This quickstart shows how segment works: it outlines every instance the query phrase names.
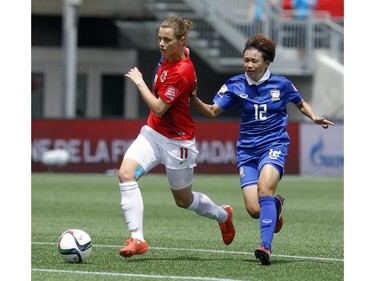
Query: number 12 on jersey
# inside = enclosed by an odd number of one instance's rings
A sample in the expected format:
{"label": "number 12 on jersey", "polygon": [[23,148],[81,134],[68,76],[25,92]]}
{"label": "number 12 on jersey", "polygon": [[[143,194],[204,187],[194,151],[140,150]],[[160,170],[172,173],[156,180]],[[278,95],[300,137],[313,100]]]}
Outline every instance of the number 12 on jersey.
{"label": "number 12 on jersey", "polygon": [[267,106],[266,104],[262,104],[258,105],[259,104],[254,104],[255,114],[255,120],[266,120],[267,118],[267,117],[263,115],[267,113]]}

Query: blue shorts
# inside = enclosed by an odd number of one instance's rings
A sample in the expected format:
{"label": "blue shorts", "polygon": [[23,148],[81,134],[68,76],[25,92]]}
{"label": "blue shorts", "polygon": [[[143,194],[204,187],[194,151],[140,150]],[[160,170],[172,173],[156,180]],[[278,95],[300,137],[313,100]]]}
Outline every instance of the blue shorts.
{"label": "blue shorts", "polygon": [[265,164],[269,164],[275,167],[279,172],[281,178],[284,172],[285,161],[287,157],[287,145],[279,145],[270,149],[266,152],[258,155],[257,157],[252,156],[249,161],[244,162],[240,163],[238,169],[239,169],[240,181],[241,188],[251,185],[256,185],[258,182],[258,178],[261,170]]}

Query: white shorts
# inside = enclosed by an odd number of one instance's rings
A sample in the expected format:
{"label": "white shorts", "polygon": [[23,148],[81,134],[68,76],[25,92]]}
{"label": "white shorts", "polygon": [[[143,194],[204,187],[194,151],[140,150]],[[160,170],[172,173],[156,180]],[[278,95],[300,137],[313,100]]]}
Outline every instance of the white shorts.
{"label": "white shorts", "polygon": [[141,129],[140,133],[125,153],[124,158],[133,159],[141,165],[146,173],[148,172],[158,165],[163,164],[166,168],[168,179],[171,186],[175,189],[179,189],[184,188],[192,184],[193,174],[193,169],[196,165],[196,158],[199,152],[196,147],[196,143],[195,138],[191,140],[176,140],[170,139],[160,134],[145,124]]}

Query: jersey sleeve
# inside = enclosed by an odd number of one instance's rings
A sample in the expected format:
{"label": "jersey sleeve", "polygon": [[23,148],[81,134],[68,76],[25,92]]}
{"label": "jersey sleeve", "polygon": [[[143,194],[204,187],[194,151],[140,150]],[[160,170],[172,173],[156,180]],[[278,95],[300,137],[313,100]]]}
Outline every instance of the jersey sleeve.
{"label": "jersey sleeve", "polygon": [[226,110],[234,106],[235,104],[236,96],[234,93],[234,87],[232,83],[231,83],[229,79],[219,90],[215,95],[213,99],[213,102],[217,104],[222,110]]}
{"label": "jersey sleeve", "polygon": [[293,82],[288,81],[287,88],[287,96],[288,102],[291,102],[295,104],[298,104],[302,102],[302,97],[296,88],[292,83]]}

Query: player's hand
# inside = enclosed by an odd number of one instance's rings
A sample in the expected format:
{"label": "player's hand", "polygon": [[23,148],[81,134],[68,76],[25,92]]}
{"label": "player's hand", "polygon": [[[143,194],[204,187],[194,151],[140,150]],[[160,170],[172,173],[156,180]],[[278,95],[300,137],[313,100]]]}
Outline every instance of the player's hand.
{"label": "player's hand", "polygon": [[129,78],[137,85],[139,85],[142,81],[143,83],[143,76],[142,74],[137,67],[133,67],[135,68],[130,69],[129,72],[124,75],[124,76]]}
{"label": "player's hand", "polygon": [[330,126],[334,126],[334,123],[330,121],[323,117],[318,117],[313,120],[315,124],[319,124],[320,125],[325,129],[326,129]]}

